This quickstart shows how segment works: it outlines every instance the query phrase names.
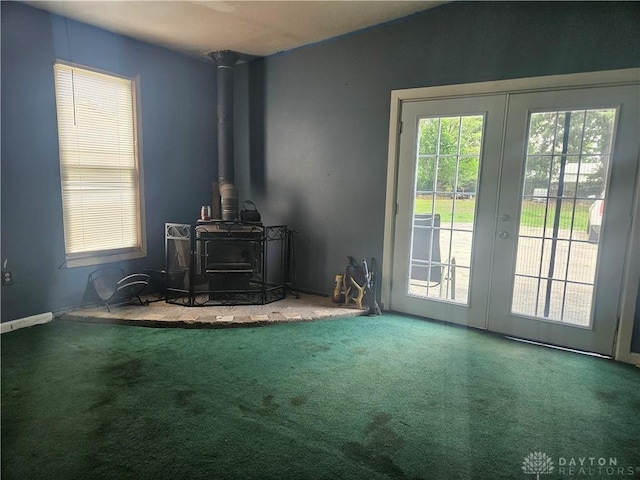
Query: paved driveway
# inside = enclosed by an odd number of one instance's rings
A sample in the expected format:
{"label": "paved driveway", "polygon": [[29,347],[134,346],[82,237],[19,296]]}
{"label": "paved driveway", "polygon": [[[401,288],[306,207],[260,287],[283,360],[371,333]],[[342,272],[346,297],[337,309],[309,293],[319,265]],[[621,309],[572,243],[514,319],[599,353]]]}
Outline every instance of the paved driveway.
{"label": "paved driveway", "polygon": [[[588,325],[594,286],[572,282],[594,283],[598,244],[586,243],[587,237],[586,232],[573,231],[573,241],[569,242],[570,230],[559,230],[556,252],[550,292],[549,318],[579,325]],[[528,277],[548,277],[552,239],[542,239],[543,229],[528,227],[520,233],[527,236],[520,237],[515,279],[512,311],[523,315],[543,317],[547,288],[547,280]],[[409,290],[412,295],[452,299],[463,304],[468,303],[469,277],[472,249],[472,224],[457,224],[456,228],[469,231],[448,231],[449,224],[443,223],[440,238],[441,258],[445,264],[449,258],[455,258],[455,295],[452,294],[453,286],[451,281],[427,289],[426,282],[413,280]],[[444,267],[445,271],[454,267]]]}

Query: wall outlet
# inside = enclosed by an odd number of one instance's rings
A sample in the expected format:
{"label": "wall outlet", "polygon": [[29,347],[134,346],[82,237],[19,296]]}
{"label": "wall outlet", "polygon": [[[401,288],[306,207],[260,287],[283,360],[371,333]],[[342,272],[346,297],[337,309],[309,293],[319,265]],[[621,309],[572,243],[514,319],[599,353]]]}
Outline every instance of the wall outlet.
{"label": "wall outlet", "polygon": [[2,270],[2,283],[3,285],[7,285],[12,284],[12,272],[10,271]]}

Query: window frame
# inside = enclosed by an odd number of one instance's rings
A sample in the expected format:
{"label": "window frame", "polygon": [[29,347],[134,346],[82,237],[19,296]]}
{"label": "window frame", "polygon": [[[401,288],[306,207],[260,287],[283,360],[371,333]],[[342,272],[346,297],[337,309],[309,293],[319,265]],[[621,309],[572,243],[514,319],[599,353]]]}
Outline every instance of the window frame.
{"label": "window frame", "polygon": [[[62,227],[64,239],[65,261],[63,265],[67,268],[102,264],[147,257],[146,225],[145,212],[144,177],[142,147],[142,140],[140,92],[140,76],[128,77],[100,69],[56,59],[53,66],[56,113],[56,132],[58,136],[58,155],[60,178],[60,196],[62,211]],[[59,134],[58,113],[58,88],[56,78],[56,65],[63,66],[126,80],[131,82],[131,89],[133,113],[133,130],[134,162],[137,173],[137,184],[138,190],[137,201],[138,215],[137,230],[138,244],[134,247],[129,247],[113,249],[106,249],[72,253],[67,252],[67,232],[65,218],[66,212],[62,201],[63,193],[62,187],[63,169],[61,158],[61,146]]]}

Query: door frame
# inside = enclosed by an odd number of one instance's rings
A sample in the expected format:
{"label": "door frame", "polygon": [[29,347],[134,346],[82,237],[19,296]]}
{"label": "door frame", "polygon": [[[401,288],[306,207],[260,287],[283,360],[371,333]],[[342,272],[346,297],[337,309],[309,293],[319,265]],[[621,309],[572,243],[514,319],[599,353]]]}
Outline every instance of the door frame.
{"label": "door frame", "polygon": [[[461,98],[480,95],[528,93],[570,88],[580,88],[598,86],[611,86],[638,85],[640,81],[640,68],[546,76],[454,85],[438,86],[396,90],[391,91],[385,217],[381,289],[381,297],[385,310],[394,310],[390,303],[391,297],[395,224],[397,208],[397,189],[402,108],[403,102],[452,98]],[[640,258],[640,242],[632,242],[631,238],[637,238],[640,234],[640,182],[636,182],[634,197],[634,211],[625,254],[626,271],[623,272],[621,297],[619,301],[619,322],[615,348],[615,358],[620,361],[633,362],[638,360],[638,354],[630,353],[631,341],[635,312],[635,296],[638,289],[640,266],[636,264]]]}

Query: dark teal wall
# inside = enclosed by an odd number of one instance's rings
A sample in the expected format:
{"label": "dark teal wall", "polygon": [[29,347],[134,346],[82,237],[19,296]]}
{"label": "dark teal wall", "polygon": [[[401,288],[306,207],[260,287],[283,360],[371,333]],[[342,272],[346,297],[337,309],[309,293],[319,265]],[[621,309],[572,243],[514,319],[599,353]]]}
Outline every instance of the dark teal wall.
{"label": "dark teal wall", "polygon": [[165,221],[192,222],[198,217],[200,205],[210,204],[210,183],[215,177],[215,69],[213,65],[60,17],[18,3],[2,2],[1,47],[2,61],[1,84],[2,105],[1,190],[1,259],[8,259],[8,268],[13,272],[14,284],[2,287],[2,321],[77,305],[82,300],[88,273],[97,267],[63,268],[64,251],[53,68],[54,60],[59,59],[130,77],[140,76],[142,132],[148,253],[148,258],[120,264],[128,271],[139,271],[145,268],[164,268],[164,225]]}
{"label": "dark teal wall", "polygon": [[271,221],[286,223],[299,230],[297,247],[299,285],[307,289],[329,292],[335,274],[343,271],[348,256],[382,258],[390,99],[391,91],[397,89],[624,68],[640,67],[640,3],[570,2],[454,2],[393,23],[239,66],[236,75],[236,99],[241,125],[237,134],[237,169],[243,172],[244,183],[239,190],[252,197]]}
{"label": "dark teal wall", "polygon": [[[240,199],[254,199],[267,223],[286,223],[299,231],[296,244],[298,283],[306,289],[327,292],[331,289],[334,274],[343,271],[347,255],[382,258],[390,93],[394,89],[634,67],[640,67],[640,3],[552,2],[456,2],[389,24],[236,67],[236,174]],[[2,288],[2,321],[74,305],[80,300],[90,268],[59,269],[64,259],[52,66],[56,58],[141,78],[143,137],[149,258],[124,265],[129,270],[163,266],[163,225],[164,221],[192,222],[201,204],[210,204],[209,183],[215,176],[215,72],[212,65],[15,3],[2,1],[2,259],[8,258],[16,284]]]}

